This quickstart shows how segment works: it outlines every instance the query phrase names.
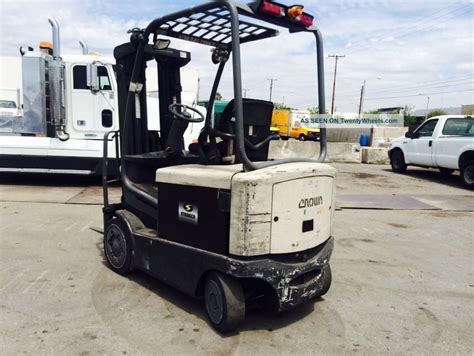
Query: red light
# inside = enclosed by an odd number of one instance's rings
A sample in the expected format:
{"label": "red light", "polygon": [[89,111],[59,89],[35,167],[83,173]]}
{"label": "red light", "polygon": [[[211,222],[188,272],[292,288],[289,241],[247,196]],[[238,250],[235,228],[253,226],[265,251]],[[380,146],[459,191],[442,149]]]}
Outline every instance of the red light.
{"label": "red light", "polygon": [[313,20],[315,19],[311,16],[306,14],[302,14],[300,17],[300,21],[299,22],[306,27],[309,27],[313,25]]}
{"label": "red light", "polygon": [[274,16],[281,17],[285,16],[285,13],[284,8],[272,3],[265,1],[264,0],[261,4],[260,9],[261,12]]}

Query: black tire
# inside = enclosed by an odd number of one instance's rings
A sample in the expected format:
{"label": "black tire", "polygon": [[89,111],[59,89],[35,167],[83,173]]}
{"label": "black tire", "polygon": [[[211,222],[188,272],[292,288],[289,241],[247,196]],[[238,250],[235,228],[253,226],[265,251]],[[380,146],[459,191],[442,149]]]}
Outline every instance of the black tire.
{"label": "black tire", "polygon": [[318,296],[321,297],[326,294],[329,290],[331,286],[332,280],[332,273],[330,265],[328,265],[323,278],[324,278],[323,283],[323,287],[321,291]]}
{"label": "black tire", "polygon": [[226,333],[236,331],[245,317],[245,300],[243,290],[240,281],[220,273],[210,272],[206,279],[204,289],[204,298],[207,315],[210,323],[219,333]]}
{"label": "black tire", "polygon": [[299,136],[299,140],[302,141],[306,141],[306,136],[304,134],[300,134]]}
{"label": "black tire", "polygon": [[393,171],[397,173],[403,173],[407,170],[407,166],[405,162],[404,155],[402,151],[398,149],[397,149],[393,151],[390,157],[390,163]]}
{"label": "black tire", "polygon": [[440,173],[444,176],[450,176],[454,171],[454,169],[443,168],[439,168]]}
{"label": "black tire", "polygon": [[474,189],[474,161],[468,161],[467,163],[462,166],[460,175],[463,183],[468,189]]}
{"label": "black tire", "polygon": [[131,233],[128,227],[123,220],[116,218],[112,218],[106,225],[104,233],[104,253],[109,267],[115,272],[122,275],[126,274],[131,271],[132,254]]}

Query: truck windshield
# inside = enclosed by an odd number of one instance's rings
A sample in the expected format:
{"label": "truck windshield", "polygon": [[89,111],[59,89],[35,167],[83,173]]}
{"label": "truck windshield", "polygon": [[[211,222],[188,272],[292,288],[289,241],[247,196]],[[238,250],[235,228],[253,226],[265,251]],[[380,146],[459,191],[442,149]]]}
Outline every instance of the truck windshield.
{"label": "truck windshield", "polygon": [[474,118],[450,118],[447,119],[442,132],[443,135],[460,136],[474,136]]}
{"label": "truck windshield", "polygon": [[17,108],[16,103],[14,101],[4,100],[0,100],[0,108],[14,109]]}

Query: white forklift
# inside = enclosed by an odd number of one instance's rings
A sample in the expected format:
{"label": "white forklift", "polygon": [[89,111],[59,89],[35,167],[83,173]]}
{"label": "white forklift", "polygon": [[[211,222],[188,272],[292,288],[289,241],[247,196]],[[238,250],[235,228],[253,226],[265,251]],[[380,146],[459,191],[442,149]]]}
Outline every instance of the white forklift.
{"label": "white forklift", "polygon": [[[87,174],[101,174],[102,165],[103,139],[105,133],[119,128],[115,58],[101,56],[89,52],[87,44],[81,40],[82,54],[72,55],[62,55],[60,49],[60,30],[58,22],[53,18],[48,18],[52,28],[52,43],[44,41],[40,43],[39,50],[35,50],[31,47],[20,48],[21,58],[21,71],[12,67],[8,72],[2,67],[2,72],[8,73],[10,82],[20,82],[22,77],[21,92],[16,87],[16,93],[22,98],[23,108],[21,115],[1,115],[6,109],[0,109],[0,154],[0,171],[17,172]],[[194,93],[187,93],[186,102],[190,105],[197,102],[198,73],[189,71],[186,75],[187,88],[193,87]],[[197,124],[187,129],[185,136],[187,144],[198,137],[202,125]],[[158,142],[160,129],[159,124],[150,127],[149,135]],[[158,88],[156,83],[147,97],[148,102],[156,104],[158,100],[155,95]],[[0,104],[13,106],[12,101],[2,90]],[[113,174],[116,168],[115,161],[111,161],[108,174]],[[111,157],[115,157],[115,146],[110,142],[109,149]],[[2,63],[16,64],[15,58],[2,59]],[[193,106],[201,112],[206,113],[206,108]],[[20,107],[20,97],[15,105]]]}
{"label": "white forklift", "polygon": [[[270,133],[273,102],[242,98],[240,45],[253,41],[262,40],[278,35],[277,26],[295,33],[308,32],[316,41],[318,103],[321,114],[325,112],[323,37],[310,16],[298,5],[290,7],[266,0],[243,4],[227,0],[218,0],[161,17],[151,22],[146,29],[133,29],[129,42],[116,47],[114,53],[117,65],[120,130],[106,135],[105,142],[114,137],[118,139],[122,154],[120,161],[121,202],[109,203],[107,177],[104,176],[104,253],[110,269],[122,275],[136,268],[192,296],[203,299],[210,324],[221,333],[236,330],[245,316],[246,304],[259,299],[279,312],[324,295],[331,285],[331,271],[329,263],[333,248],[332,225],[334,209],[335,169],[323,163],[326,153],[326,131],[321,128],[320,153],[318,159],[294,159],[267,161],[269,142],[279,136]],[[193,119],[191,113],[194,109],[181,103],[180,69],[191,60],[191,53],[169,47],[173,37],[212,47],[212,62],[218,66],[209,101],[212,107],[224,68],[230,57],[232,62],[234,97],[222,114],[217,127],[212,127],[212,111]],[[147,122],[156,118],[147,117],[146,99],[146,62],[155,60],[158,64],[159,95],[162,150],[154,151],[147,137]],[[185,152],[181,137],[188,124],[197,120],[205,121],[205,127],[196,143]],[[107,144],[104,144],[104,168],[108,163]]]}

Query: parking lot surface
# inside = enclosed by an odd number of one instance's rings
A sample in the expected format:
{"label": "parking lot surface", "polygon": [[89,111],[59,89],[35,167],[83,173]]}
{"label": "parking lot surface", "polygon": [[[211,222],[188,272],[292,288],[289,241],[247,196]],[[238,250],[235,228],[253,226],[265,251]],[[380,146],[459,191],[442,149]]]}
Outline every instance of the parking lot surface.
{"label": "parking lot surface", "polygon": [[[433,170],[410,169],[406,175],[394,175],[388,167],[353,164],[333,164],[338,169],[337,186],[339,196],[369,195],[383,197],[382,202],[393,196],[436,196],[440,202],[450,198],[451,204],[425,209],[373,209],[343,208],[336,212],[334,226],[336,245],[332,260],[333,282],[331,289],[324,298],[280,315],[274,315],[251,308],[240,332],[223,337],[212,330],[207,322],[202,304],[139,272],[123,277],[112,272],[105,265],[102,253],[101,189],[97,180],[82,177],[0,176],[0,348],[3,354],[31,353],[40,354],[236,354],[317,354],[352,353],[473,354],[474,293],[473,262],[474,213],[468,208],[474,203],[474,193],[462,188],[456,176],[445,178]],[[464,203],[464,209],[454,209],[456,198]],[[113,189],[113,197],[117,200],[120,194],[118,187]]]}

